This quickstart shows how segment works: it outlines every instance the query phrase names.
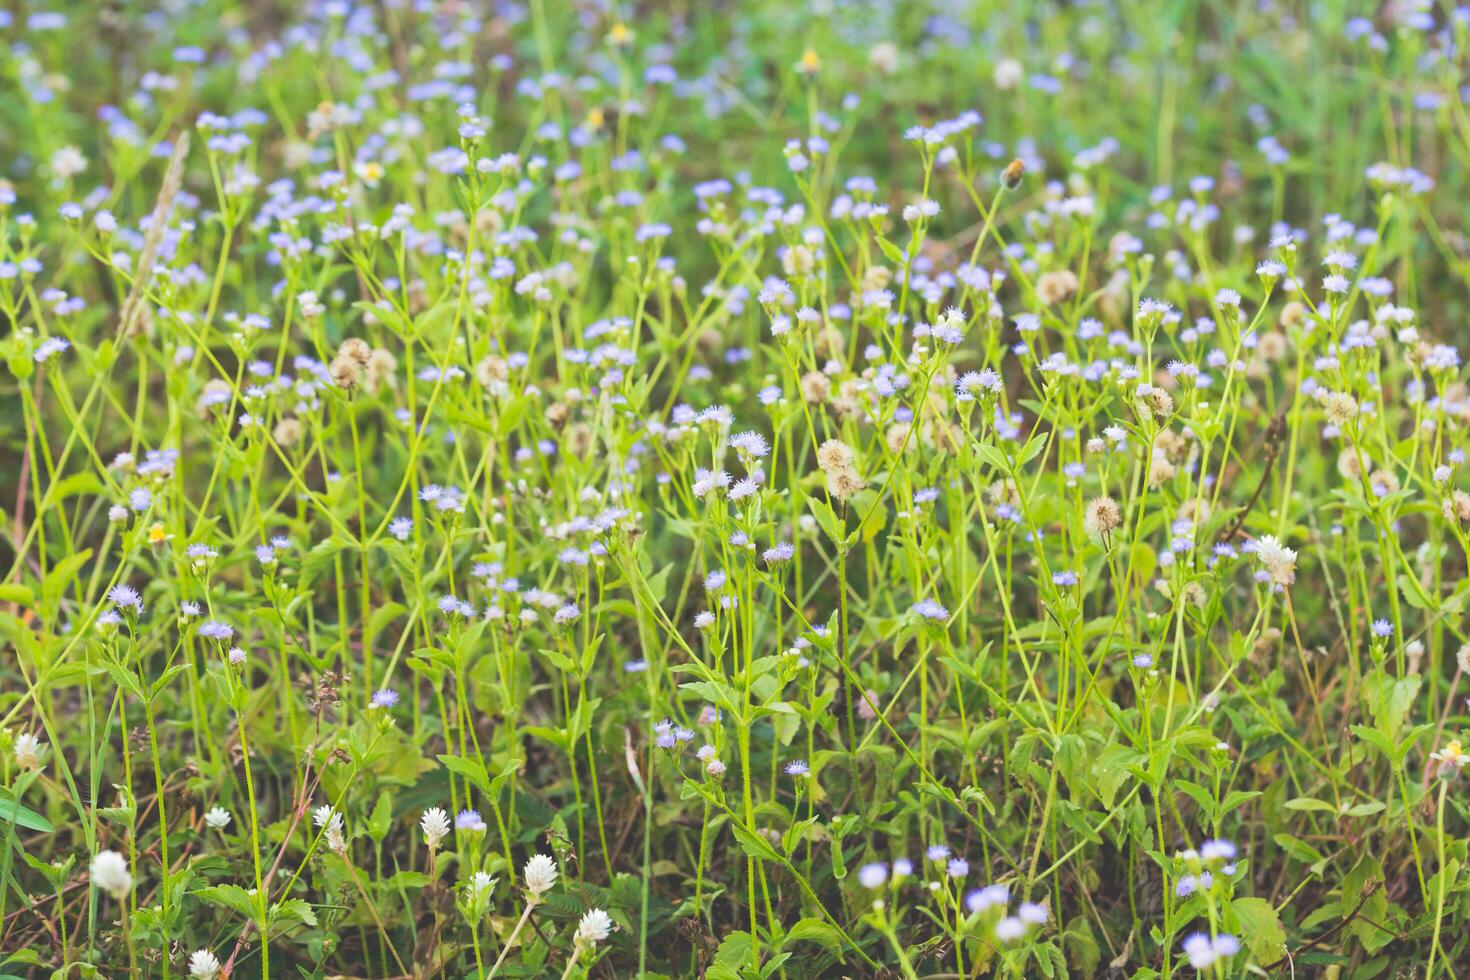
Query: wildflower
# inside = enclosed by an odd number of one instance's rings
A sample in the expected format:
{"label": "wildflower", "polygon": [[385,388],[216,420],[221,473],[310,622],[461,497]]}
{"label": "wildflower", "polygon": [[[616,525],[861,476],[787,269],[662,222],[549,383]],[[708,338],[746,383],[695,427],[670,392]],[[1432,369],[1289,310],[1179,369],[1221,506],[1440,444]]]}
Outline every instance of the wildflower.
{"label": "wildflower", "polygon": [[1256,555],[1272,581],[1277,585],[1288,586],[1294,582],[1297,553],[1279,542],[1274,536],[1266,535],[1256,540]]}
{"label": "wildflower", "polygon": [[14,752],[17,764],[23,769],[34,770],[39,769],[43,766],[47,750],[46,744],[33,733],[23,733],[15,739]]}
{"label": "wildflower", "polygon": [[437,849],[451,829],[447,814],[442,808],[433,807],[424,811],[421,817],[420,824],[427,845],[431,851]]}
{"label": "wildflower", "polygon": [[915,603],[911,608],[913,613],[922,618],[938,622],[942,622],[950,618],[948,609],[933,599],[923,599]]}
{"label": "wildflower", "polygon": [[583,915],[574,936],[574,944],[579,947],[589,947],[607,939],[610,934],[613,924],[611,919],[606,912],[595,907]]}
{"label": "wildflower", "polygon": [[231,814],[226,810],[219,806],[213,806],[205,813],[205,822],[211,829],[222,830],[226,828],[231,821]]}
{"label": "wildflower", "polygon": [[967,895],[965,901],[967,910],[973,914],[982,914],[993,908],[1005,908],[1009,901],[1009,891],[1006,885],[990,885],[983,888],[972,891]]}
{"label": "wildflower", "polygon": [[762,560],[769,564],[775,564],[792,560],[795,554],[795,547],[789,543],[780,543],[762,552]]}
{"label": "wildflower", "polygon": [[487,825],[478,811],[471,809],[464,809],[455,817],[455,831],[470,833],[482,833],[486,831]]}
{"label": "wildflower", "polygon": [[1221,933],[1213,938],[1206,934],[1196,932],[1185,938],[1182,944],[1182,949],[1191,966],[1200,971],[1210,968],[1222,959],[1228,959],[1238,953],[1240,948],[1239,941],[1233,936]]}
{"label": "wildflower", "polygon": [[200,949],[191,954],[189,961],[189,976],[198,980],[215,980],[220,974],[221,964],[213,953],[206,949]]}
{"label": "wildflower", "polygon": [[143,605],[140,594],[131,586],[124,584],[119,584],[111,588],[107,595],[108,599],[121,609],[127,611],[136,616],[141,616],[143,612]]}
{"label": "wildflower", "polygon": [[870,863],[862,866],[859,871],[859,881],[862,886],[869,889],[876,889],[885,884],[888,879],[888,867],[882,863]]}
{"label": "wildflower", "polygon": [[1446,769],[1453,771],[1463,768],[1470,764],[1470,753],[1464,750],[1459,739],[1448,741],[1443,748],[1431,754],[1430,760],[1441,763]]}
{"label": "wildflower", "polygon": [[370,707],[385,710],[393,708],[399,702],[399,696],[397,692],[391,689],[385,688],[375,692],[371,699]]}
{"label": "wildflower", "polygon": [[481,871],[474,873],[467,884],[466,891],[466,896],[469,901],[474,902],[486,896],[494,885],[495,879],[485,872]]}
{"label": "wildflower", "polygon": [[555,885],[558,875],[558,869],[554,860],[549,856],[538,854],[531,857],[526,863],[523,869],[523,874],[529,902],[535,903]]}
{"label": "wildflower", "polygon": [[787,775],[798,778],[806,777],[810,775],[810,766],[803,760],[795,760],[785,765],[785,771]]}
{"label": "wildflower", "polygon": [[92,881],[99,889],[117,899],[122,899],[133,887],[133,878],[129,870],[127,859],[116,851],[110,850],[102,850],[90,862],[90,874]]}
{"label": "wildflower", "polygon": [[197,631],[201,637],[223,643],[229,641],[234,635],[234,628],[219,620],[211,619],[201,624]]}

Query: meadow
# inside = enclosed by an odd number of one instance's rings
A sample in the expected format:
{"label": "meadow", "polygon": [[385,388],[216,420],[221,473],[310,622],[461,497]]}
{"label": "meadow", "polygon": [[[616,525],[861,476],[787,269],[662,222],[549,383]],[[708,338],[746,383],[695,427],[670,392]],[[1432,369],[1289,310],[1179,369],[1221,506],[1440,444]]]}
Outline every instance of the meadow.
{"label": "meadow", "polygon": [[1460,351],[1470,342],[1470,9],[1426,2],[847,0],[484,0],[103,0],[47,8],[27,0],[0,9],[0,951],[4,978],[643,978],[1470,977],[1470,472],[1470,392]]}

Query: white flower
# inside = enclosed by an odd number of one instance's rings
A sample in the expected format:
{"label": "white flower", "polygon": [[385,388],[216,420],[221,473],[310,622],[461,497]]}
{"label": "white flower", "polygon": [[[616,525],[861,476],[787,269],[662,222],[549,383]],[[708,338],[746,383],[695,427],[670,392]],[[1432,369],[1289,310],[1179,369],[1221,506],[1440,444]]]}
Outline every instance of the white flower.
{"label": "white flower", "polygon": [[213,953],[205,949],[200,949],[191,954],[189,961],[189,976],[203,980],[213,980],[220,974],[220,963]]}
{"label": "white flower", "polygon": [[345,859],[347,850],[347,842],[344,832],[344,824],[342,815],[333,813],[325,833],[327,845],[332,851]]}
{"label": "white flower", "polygon": [[523,871],[527,890],[533,903],[554,886],[558,875],[558,869],[553,859],[547,855],[536,854],[526,862]]}
{"label": "white flower", "polygon": [[1460,769],[1470,765],[1470,755],[1462,747],[1460,741],[1456,739],[1448,742],[1442,749],[1431,754],[1430,759],[1443,764],[1454,769]]}
{"label": "white flower", "polygon": [[51,158],[51,168],[57,179],[66,180],[81,174],[86,168],[87,160],[78,148],[68,145],[56,151]]}
{"label": "white flower", "polygon": [[425,841],[431,850],[436,849],[450,832],[450,822],[446,811],[438,807],[434,807],[427,810],[422,814],[420,825],[424,834]]}
{"label": "white flower", "polygon": [[313,823],[320,828],[325,828],[325,839],[330,850],[345,858],[347,845],[343,830],[344,826],[343,818],[329,805],[323,805],[313,810]]}
{"label": "white flower", "polygon": [[1297,555],[1296,551],[1282,545],[1276,537],[1266,534],[1257,540],[1257,556],[1275,584],[1284,586],[1291,585],[1294,581],[1294,574]]}
{"label": "white flower", "polygon": [[93,858],[90,865],[90,873],[93,883],[100,889],[116,898],[122,899],[133,886],[133,878],[129,871],[127,860],[124,856],[114,850],[104,850]]}
{"label": "white flower", "polygon": [[1004,91],[1008,91],[1015,88],[1024,77],[1025,69],[1016,59],[1006,58],[999,62],[995,67],[993,74],[993,80],[996,87]]}
{"label": "white flower", "polygon": [[14,745],[14,752],[18,765],[25,769],[40,769],[44,762],[47,746],[36,735],[29,733],[24,733],[16,738]]}
{"label": "white flower", "polygon": [[217,830],[222,830],[227,827],[231,820],[231,814],[223,808],[218,806],[214,806],[205,814],[205,822],[211,828]]}
{"label": "white flower", "polygon": [[473,874],[467,886],[467,896],[470,901],[477,900],[489,892],[494,885],[495,881],[488,873],[481,871]]}
{"label": "white flower", "polygon": [[613,925],[612,921],[606,912],[600,909],[594,908],[587,912],[580,921],[574,937],[574,942],[579,946],[591,946],[606,939],[610,933]]}

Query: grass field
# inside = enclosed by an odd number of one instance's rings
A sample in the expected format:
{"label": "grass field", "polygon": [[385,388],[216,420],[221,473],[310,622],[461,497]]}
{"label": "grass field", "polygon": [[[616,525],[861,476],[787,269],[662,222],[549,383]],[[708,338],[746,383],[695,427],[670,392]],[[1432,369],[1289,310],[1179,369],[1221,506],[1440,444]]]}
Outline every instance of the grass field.
{"label": "grass field", "polygon": [[1470,977],[1470,793],[1470,395],[1459,351],[1470,342],[1470,9],[1424,3],[1162,2],[429,0],[104,0],[0,13],[0,977],[479,978]]}

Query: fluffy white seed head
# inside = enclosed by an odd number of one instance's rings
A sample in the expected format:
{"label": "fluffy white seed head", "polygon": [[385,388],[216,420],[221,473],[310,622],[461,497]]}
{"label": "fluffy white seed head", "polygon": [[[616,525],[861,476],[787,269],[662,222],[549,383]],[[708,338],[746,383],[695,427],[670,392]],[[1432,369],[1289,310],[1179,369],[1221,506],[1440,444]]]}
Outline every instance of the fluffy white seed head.
{"label": "fluffy white seed head", "polygon": [[127,859],[121,854],[112,850],[103,850],[92,859],[90,866],[90,873],[92,881],[99,889],[119,899],[123,898],[132,888],[133,878],[129,870]]}

